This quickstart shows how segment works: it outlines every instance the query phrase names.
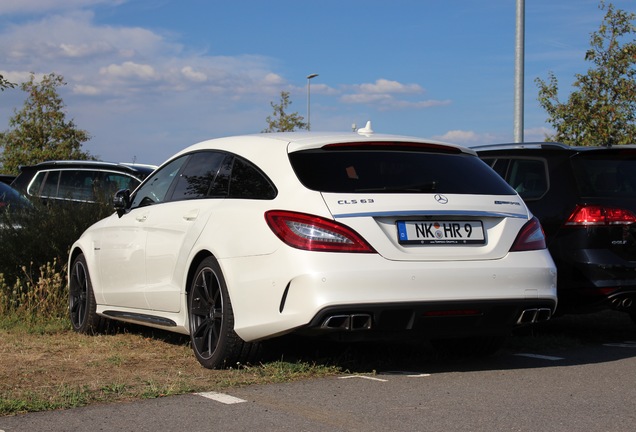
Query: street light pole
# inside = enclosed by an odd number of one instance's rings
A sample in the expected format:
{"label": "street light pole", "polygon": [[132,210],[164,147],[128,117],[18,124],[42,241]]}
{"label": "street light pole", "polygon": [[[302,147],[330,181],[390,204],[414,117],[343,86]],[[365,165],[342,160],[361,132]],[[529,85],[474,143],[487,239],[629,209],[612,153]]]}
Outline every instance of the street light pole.
{"label": "street light pole", "polygon": [[515,49],[515,81],[514,104],[514,113],[513,128],[514,142],[519,143],[524,142],[524,73],[525,29],[525,0],[517,0],[516,7],[516,26]]}
{"label": "street light pole", "polygon": [[307,130],[310,131],[310,80],[318,76],[318,74],[314,73],[307,76]]}

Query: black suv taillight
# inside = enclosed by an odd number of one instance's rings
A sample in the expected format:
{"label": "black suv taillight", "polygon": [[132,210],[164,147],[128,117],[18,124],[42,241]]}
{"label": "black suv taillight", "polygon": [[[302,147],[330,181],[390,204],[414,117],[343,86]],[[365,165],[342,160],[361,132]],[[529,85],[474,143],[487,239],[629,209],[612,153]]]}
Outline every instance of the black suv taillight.
{"label": "black suv taillight", "polygon": [[536,217],[534,217],[524,225],[519,233],[512,246],[509,252],[526,251],[546,249],[546,245],[545,236],[541,225],[539,221]]}
{"label": "black suv taillight", "polygon": [[565,226],[602,226],[611,225],[630,224],[636,222],[636,216],[632,211],[615,207],[610,207],[595,205],[577,205],[565,224]]}

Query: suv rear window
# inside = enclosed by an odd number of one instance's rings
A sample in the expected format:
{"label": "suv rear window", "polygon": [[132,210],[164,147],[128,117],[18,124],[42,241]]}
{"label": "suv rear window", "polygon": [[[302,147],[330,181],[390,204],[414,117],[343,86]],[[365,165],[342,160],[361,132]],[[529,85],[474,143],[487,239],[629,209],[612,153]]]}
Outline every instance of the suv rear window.
{"label": "suv rear window", "polygon": [[577,155],[571,159],[574,173],[581,195],[585,197],[633,197],[636,192],[636,154],[630,153],[612,153],[590,152]]}
{"label": "suv rear window", "polygon": [[361,192],[396,193],[435,193],[458,194],[514,195],[515,191],[489,167],[477,157],[459,152],[437,151],[430,148],[419,149],[415,146],[409,151],[405,146],[398,150],[389,150],[385,147],[377,148],[371,146],[345,149],[319,149],[294,152],[289,155],[292,167],[302,184],[309,189],[324,192],[342,193]]}

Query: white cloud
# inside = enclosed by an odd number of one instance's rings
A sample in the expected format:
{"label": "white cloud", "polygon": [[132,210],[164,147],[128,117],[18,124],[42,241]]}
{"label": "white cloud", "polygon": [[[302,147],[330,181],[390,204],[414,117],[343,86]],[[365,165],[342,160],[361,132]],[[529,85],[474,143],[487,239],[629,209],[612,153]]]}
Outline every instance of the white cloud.
{"label": "white cloud", "polygon": [[360,93],[373,94],[393,94],[397,93],[404,94],[414,94],[423,93],[424,89],[420,86],[416,84],[403,84],[398,82],[385,79],[379,79],[374,83],[367,83],[354,86]]}
{"label": "white cloud", "polygon": [[78,44],[62,43],[58,46],[62,55],[66,55],[68,57],[75,57],[79,58],[86,57],[99,54],[104,54],[112,51],[113,50],[112,46],[104,42],[99,41],[88,44],[86,43]]}
{"label": "white cloud", "polygon": [[436,136],[435,138],[440,140],[454,142],[460,142],[464,143],[469,142],[474,142],[479,140],[478,134],[472,131],[455,130],[451,130],[440,136]]}
{"label": "white cloud", "polygon": [[495,140],[494,136],[490,134],[480,134],[474,131],[458,130],[450,130],[444,134],[435,136],[432,138],[437,140],[459,144],[467,146],[479,144],[488,144],[494,142]]}
{"label": "white cloud", "polygon": [[208,79],[207,78],[206,74],[196,71],[190,66],[186,66],[181,69],[181,74],[187,79],[194,82],[204,82]]}
{"label": "white cloud", "polygon": [[451,100],[410,100],[414,95],[418,95],[424,93],[424,89],[418,84],[403,84],[399,82],[385,79],[379,79],[372,83],[365,83],[346,87],[345,90],[350,92],[340,98],[341,102],[349,104],[369,104],[381,111],[412,109],[421,109],[451,104]]}
{"label": "white cloud", "polygon": [[100,74],[120,78],[127,78],[134,77],[146,80],[157,79],[157,73],[151,65],[139,64],[129,61],[127,61],[120,65],[112,64],[99,70]]}
{"label": "white cloud", "polygon": [[75,85],[73,88],[73,92],[74,94],[90,96],[96,96],[101,94],[101,93],[100,89],[94,86],[86,85]]}

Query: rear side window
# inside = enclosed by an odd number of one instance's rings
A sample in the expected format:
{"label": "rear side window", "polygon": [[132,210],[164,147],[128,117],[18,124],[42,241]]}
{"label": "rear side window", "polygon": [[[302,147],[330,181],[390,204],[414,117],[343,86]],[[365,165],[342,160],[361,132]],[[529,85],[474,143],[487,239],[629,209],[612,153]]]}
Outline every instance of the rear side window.
{"label": "rear side window", "polygon": [[229,189],[228,198],[258,199],[269,200],[276,198],[277,191],[271,182],[262,172],[249,162],[239,157],[235,157],[232,167],[229,184]]}
{"label": "rear side window", "polygon": [[515,158],[505,157],[503,158],[483,158],[501,177],[505,179],[510,186],[525,200],[539,199],[548,191],[549,185],[547,165],[544,159],[528,158]]}
{"label": "rear side window", "polygon": [[390,150],[385,147],[380,149],[366,148],[339,150],[320,149],[294,152],[289,157],[295,173],[304,186],[312,190],[339,193],[363,192],[394,193],[429,193],[503,195],[511,195],[515,194],[508,184],[477,157],[462,153],[437,152],[432,150]]}
{"label": "rear side window", "polygon": [[575,156],[571,160],[576,181],[582,196],[589,197],[633,197],[636,193],[636,154],[628,152],[624,153],[589,152]]}
{"label": "rear side window", "polygon": [[228,156],[224,153],[206,151],[192,154],[178,177],[171,200],[173,201],[177,200],[203,198],[208,196],[211,186],[215,180],[220,169],[222,162]]}

